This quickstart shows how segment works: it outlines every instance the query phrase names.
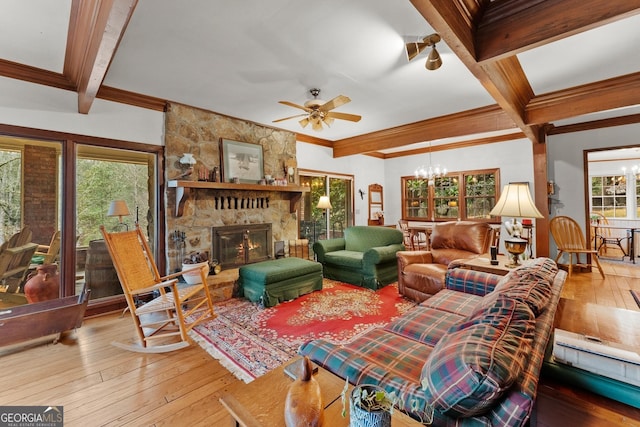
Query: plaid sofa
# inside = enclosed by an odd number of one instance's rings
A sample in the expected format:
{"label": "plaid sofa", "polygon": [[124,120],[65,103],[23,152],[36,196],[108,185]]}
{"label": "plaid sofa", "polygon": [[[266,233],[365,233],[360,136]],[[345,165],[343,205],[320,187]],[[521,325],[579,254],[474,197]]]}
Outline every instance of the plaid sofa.
{"label": "plaid sofa", "polygon": [[547,346],[552,334],[554,317],[566,275],[549,258],[538,258],[527,262],[504,277],[460,268],[453,262],[447,272],[445,288],[383,328],[375,329],[344,345],[336,345],[321,339],[309,341],[301,346],[299,352],[339,376],[354,384],[377,384],[400,397],[404,405],[403,410],[416,418],[416,408],[424,408],[428,402],[435,408],[433,426],[493,425],[508,426],[524,426],[532,411],[539,375]]}

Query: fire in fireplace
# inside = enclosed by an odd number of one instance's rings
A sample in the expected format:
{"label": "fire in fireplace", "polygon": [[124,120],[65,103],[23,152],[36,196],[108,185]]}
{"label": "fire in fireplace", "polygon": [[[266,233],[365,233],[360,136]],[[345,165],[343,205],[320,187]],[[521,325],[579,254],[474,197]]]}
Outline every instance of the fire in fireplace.
{"label": "fire in fireplace", "polygon": [[271,224],[247,224],[243,225],[238,225],[215,227],[212,228],[212,247],[213,258],[218,260],[222,268],[233,268],[248,264],[267,260],[272,258],[272,229]]}

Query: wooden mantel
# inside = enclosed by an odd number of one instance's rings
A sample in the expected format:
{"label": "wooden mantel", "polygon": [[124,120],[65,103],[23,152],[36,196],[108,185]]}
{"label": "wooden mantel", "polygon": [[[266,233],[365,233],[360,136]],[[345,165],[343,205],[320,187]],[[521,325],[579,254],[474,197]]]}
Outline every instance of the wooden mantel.
{"label": "wooden mantel", "polygon": [[170,180],[167,187],[176,188],[176,217],[181,217],[183,214],[184,204],[192,189],[204,189],[234,191],[261,191],[282,193],[287,195],[290,202],[290,213],[296,212],[297,204],[301,198],[302,194],[311,191],[309,187],[294,185],[281,186],[271,185],[232,183],[179,180]]}

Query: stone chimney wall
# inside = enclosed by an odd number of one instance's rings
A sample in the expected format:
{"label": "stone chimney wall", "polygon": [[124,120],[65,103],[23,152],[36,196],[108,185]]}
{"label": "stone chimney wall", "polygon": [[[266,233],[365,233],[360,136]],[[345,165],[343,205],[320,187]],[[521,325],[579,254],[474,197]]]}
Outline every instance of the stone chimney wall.
{"label": "stone chimney wall", "polygon": [[[186,234],[184,253],[211,251],[212,243],[211,229],[215,226],[246,224],[272,223],[273,241],[287,241],[298,237],[297,213],[290,213],[290,201],[277,191],[278,186],[265,186],[265,191],[246,191],[203,189],[192,189],[186,201],[182,217],[176,217],[176,188],[167,188],[165,195],[167,214],[167,264],[170,272],[180,268],[179,251],[172,237],[175,230]],[[174,180],[186,170],[179,162],[184,153],[191,153],[196,160],[195,171],[203,167],[210,171],[216,166],[220,172],[221,159],[219,146],[221,138],[263,145],[264,173],[275,178],[284,178],[285,165],[296,161],[296,140],[295,133],[271,128],[183,105],[170,103],[165,116],[165,180]],[[269,197],[269,205],[258,203],[242,208],[240,203],[235,207],[235,199],[263,199]],[[229,198],[233,201],[230,209],[227,203],[222,210],[220,197]],[[198,180],[194,173],[184,180]],[[296,169],[295,184],[299,183]]]}

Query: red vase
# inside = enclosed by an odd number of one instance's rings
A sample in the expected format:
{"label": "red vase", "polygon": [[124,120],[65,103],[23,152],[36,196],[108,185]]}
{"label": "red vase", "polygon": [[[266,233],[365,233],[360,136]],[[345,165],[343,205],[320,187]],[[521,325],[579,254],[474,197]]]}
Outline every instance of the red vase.
{"label": "red vase", "polygon": [[57,272],[57,264],[45,264],[37,267],[35,273],[31,273],[28,277],[28,279],[24,286],[24,292],[28,303],[32,303],[59,298],[59,275]]}

